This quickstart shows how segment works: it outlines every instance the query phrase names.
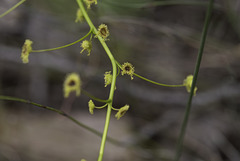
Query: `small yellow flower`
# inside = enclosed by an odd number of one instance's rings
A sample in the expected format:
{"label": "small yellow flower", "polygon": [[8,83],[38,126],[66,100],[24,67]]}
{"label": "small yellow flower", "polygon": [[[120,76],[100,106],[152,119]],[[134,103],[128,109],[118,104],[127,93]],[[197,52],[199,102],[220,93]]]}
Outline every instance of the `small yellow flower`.
{"label": "small yellow flower", "polygon": [[86,4],[88,9],[90,9],[92,4],[95,3],[96,6],[97,4],[97,0],[84,0],[84,1]]}
{"label": "small yellow flower", "polygon": [[125,62],[127,63],[122,64],[122,70],[121,74],[123,75],[126,74],[131,76],[131,81],[133,79],[133,75],[135,71],[133,65],[131,63]]}
{"label": "small yellow flower", "polygon": [[[186,78],[185,80],[184,78],[183,85],[186,86],[186,89],[188,93],[190,93],[193,79],[193,75],[188,75]],[[194,95],[196,95],[197,87],[195,87],[194,90]]]}
{"label": "small yellow flower", "polygon": [[76,73],[71,73],[67,75],[65,80],[64,83],[64,96],[65,98],[69,97],[69,95],[70,93],[75,91],[76,92],[76,96],[79,96],[81,92],[81,83],[80,76]]}
{"label": "small yellow flower", "polygon": [[104,77],[105,82],[105,86],[106,88],[108,84],[109,86],[112,82],[112,79],[113,77],[111,73],[111,71],[107,71],[109,72],[105,72]]}
{"label": "small yellow flower", "polygon": [[83,48],[81,52],[79,53],[81,53],[85,50],[89,51],[88,52],[88,57],[90,54],[92,49],[92,45],[91,41],[85,40],[81,43],[81,47]]}
{"label": "small yellow flower", "polygon": [[108,25],[102,24],[98,27],[98,31],[95,37],[100,36],[105,40],[103,41],[110,40],[106,38],[110,35],[110,33],[107,26]]}
{"label": "small yellow flower", "polygon": [[75,23],[79,22],[83,22],[84,18],[82,11],[80,9],[79,7],[76,13],[76,16]]}
{"label": "small yellow flower", "polygon": [[32,53],[32,46],[33,42],[31,40],[27,39],[26,39],[24,44],[22,48],[21,57],[23,63],[25,63],[25,64],[29,62],[29,55],[31,51]]}
{"label": "small yellow flower", "polygon": [[117,119],[118,120],[128,111],[129,107],[129,105],[124,105],[126,106],[121,107],[115,116]]}
{"label": "small yellow flower", "polygon": [[94,114],[93,109],[94,111],[95,105],[91,99],[88,103],[89,109],[90,114]]}

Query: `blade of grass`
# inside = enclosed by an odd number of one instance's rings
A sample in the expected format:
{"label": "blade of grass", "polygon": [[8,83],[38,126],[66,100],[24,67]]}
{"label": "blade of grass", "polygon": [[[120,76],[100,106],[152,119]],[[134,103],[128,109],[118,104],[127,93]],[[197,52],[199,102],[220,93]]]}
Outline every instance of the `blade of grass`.
{"label": "blade of grass", "polygon": [[201,42],[198,54],[197,62],[195,67],[193,79],[192,85],[188,100],[187,105],[185,111],[184,118],[181,127],[181,129],[178,140],[176,153],[175,156],[174,161],[179,161],[180,158],[182,153],[183,145],[184,138],[189,117],[191,109],[193,94],[194,96],[194,89],[196,85],[198,74],[200,68],[202,57],[206,39],[210,21],[213,8],[213,4],[214,0],[210,0],[209,2],[207,11],[204,23],[204,25],[201,38]]}

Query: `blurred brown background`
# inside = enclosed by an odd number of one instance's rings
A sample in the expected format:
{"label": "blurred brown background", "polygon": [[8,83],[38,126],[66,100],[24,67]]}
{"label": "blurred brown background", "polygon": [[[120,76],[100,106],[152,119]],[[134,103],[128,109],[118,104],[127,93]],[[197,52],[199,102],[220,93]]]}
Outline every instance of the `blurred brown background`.
{"label": "blurred brown background", "polygon": [[[22,98],[63,110],[84,123],[101,131],[103,130],[105,115],[106,110],[95,111],[94,115],[89,115],[87,104],[89,98],[83,94],[77,98],[72,97],[68,99],[63,99],[62,85],[66,74],[70,72],[80,73],[83,84],[82,88],[96,96],[106,100],[108,95],[109,87],[104,88],[103,74],[111,69],[111,64],[105,52],[97,40],[93,40],[93,51],[89,57],[81,53],[80,43],[64,49],[48,52],[30,54],[30,64],[23,64],[20,58],[21,48],[26,38],[30,39],[34,42],[33,49],[42,49],[56,47],[70,43],[85,35],[89,29],[86,22],[79,24],[74,23],[76,11],[78,7],[76,1],[56,0],[32,0],[26,2],[8,15],[0,19],[0,94]],[[170,84],[181,84],[187,75],[192,74],[195,66],[206,9],[207,0],[197,0],[193,1],[177,0],[173,1],[167,0],[99,0],[97,6],[93,6],[89,14],[96,26],[104,23],[108,25],[111,34],[110,39],[107,43],[114,56],[120,63],[131,62],[135,67],[136,73],[158,82]],[[215,0],[214,9],[201,67],[197,84],[198,89],[197,94],[194,98],[191,114],[185,140],[182,161],[240,161],[240,155],[240,62],[240,0]],[[114,117],[114,111],[110,124],[109,136],[123,142],[126,146],[117,146],[107,142],[104,158],[105,161],[147,161],[171,160],[174,155],[177,140],[188,96],[185,88],[169,88],[153,85],[136,77],[131,81],[129,76],[119,76],[117,80],[117,88],[114,98],[114,107],[118,108],[126,104],[130,104],[130,109],[125,116],[118,121]],[[88,161],[97,160],[101,139],[57,114],[28,105],[14,102],[0,101],[0,161],[80,161],[83,157]],[[0,14],[18,2],[17,0],[0,0]]]}

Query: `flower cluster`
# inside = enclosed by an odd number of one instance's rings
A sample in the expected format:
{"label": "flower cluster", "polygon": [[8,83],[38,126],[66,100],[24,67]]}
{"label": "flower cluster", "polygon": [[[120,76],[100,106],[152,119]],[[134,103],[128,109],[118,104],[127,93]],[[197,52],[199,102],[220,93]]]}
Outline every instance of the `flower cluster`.
{"label": "flower cluster", "polygon": [[97,4],[97,0],[84,0],[84,1],[86,4],[88,9],[90,9],[92,4],[95,3],[96,6]]}
{"label": "flower cluster", "polygon": [[124,117],[124,114],[128,111],[129,107],[129,105],[126,105],[120,108],[115,116],[117,119],[118,121],[123,115]]}
{"label": "flower cluster", "polygon": [[91,99],[88,103],[89,109],[90,114],[94,114],[94,112],[93,111],[96,106],[95,105]]}
{"label": "flower cluster", "polygon": [[31,51],[32,53],[32,46],[33,42],[31,40],[27,39],[26,39],[24,44],[22,48],[21,57],[23,63],[25,63],[25,64],[29,62],[29,55]]}
{"label": "flower cluster", "polygon": [[[188,91],[190,93],[192,85],[193,77],[193,75],[188,75],[186,78],[185,80],[184,78],[183,85],[186,86],[187,93]],[[194,90],[194,95],[196,95],[197,87],[195,87]]]}
{"label": "flower cluster", "polygon": [[83,22],[84,18],[82,11],[80,9],[79,7],[76,13],[76,16],[75,23],[79,22]]}
{"label": "flower cluster", "polygon": [[98,27],[98,30],[95,37],[100,36],[105,40],[103,41],[110,40],[106,38],[109,37],[110,33],[107,26],[108,25],[102,24]]}
{"label": "flower cluster", "polygon": [[87,50],[88,54],[88,57],[90,55],[92,48],[92,42],[88,40],[84,40],[81,44],[82,49],[83,48],[81,52],[79,53],[81,53],[86,50]]}
{"label": "flower cluster", "polygon": [[108,84],[109,86],[112,82],[112,79],[113,77],[111,73],[111,71],[107,71],[109,72],[105,72],[104,76],[105,86],[106,88]]}
{"label": "flower cluster", "polygon": [[131,76],[131,81],[133,79],[133,75],[135,71],[133,65],[131,63],[125,62],[127,63],[122,64],[121,68],[122,70],[121,74],[123,75],[126,74]]}
{"label": "flower cluster", "polygon": [[80,76],[76,73],[71,73],[66,76],[63,86],[64,94],[65,99],[66,98],[69,97],[70,93],[72,92],[76,92],[76,96],[79,96],[81,92],[81,81]]}

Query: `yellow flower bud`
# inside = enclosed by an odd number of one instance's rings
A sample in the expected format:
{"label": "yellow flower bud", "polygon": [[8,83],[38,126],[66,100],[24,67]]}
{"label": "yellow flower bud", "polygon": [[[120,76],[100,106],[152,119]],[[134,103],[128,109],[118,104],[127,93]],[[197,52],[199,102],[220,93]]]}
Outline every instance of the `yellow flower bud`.
{"label": "yellow flower bud", "polygon": [[133,75],[135,71],[133,65],[130,63],[127,62],[121,65],[123,66],[122,67],[121,66],[122,70],[121,74],[123,75],[126,74],[131,76],[131,81],[133,79]]}
{"label": "yellow flower bud", "polygon": [[112,82],[112,79],[113,77],[111,73],[111,71],[107,71],[109,72],[105,72],[104,77],[105,82],[105,86],[106,88],[108,84],[109,86]]}
{"label": "yellow flower bud", "polygon": [[81,52],[79,53],[81,53],[85,50],[89,51],[88,52],[88,57],[90,54],[92,49],[92,45],[91,41],[85,40],[81,43],[81,47],[83,48]]}
{"label": "yellow flower bud", "polygon": [[84,18],[82,11],[80,9],[79,7],[76,13],[76,16],[75,23],[79,22],[83,22]]}
{"label": "yellow flower bud", "polygon": [[[193,79],[193,75],[188,75],[186,78],[185,80],[184,78],[183,85],[186,86],[186,89],[188,93],[190,93]],[[194,90],[194,95],[196,95],[197,87],[195,87]]]}
{"label": "yellow flower bud", "polygon": [[118,120],[128,111],[129,107],[129,105],[126,105],[120,108],[115,116],[117,119]]}
{"label": "yellow flower bud", "polygon": [[26,39],[24,44],[22,48],[21,57],[23,63],[28,63],[29,61],[29,55],[32,50],[32,46],[33,42],[31,40],[27,39]]}
{"label": "yellow flower bud", "polygon": [[92,4],[95,3],[96,6],[97,4],[97,0],[84,0],[84,1],[86,4],[88,9],[90,9]]}
{"label": "yellow flower bud", "polygon": [[93,109],[94,111],[95,105],[91,99],[88,103],[89,109],[90,114],[94,114]]}
{"label": "yellow flower bud", "polygon": [[65,80],[64,83],[64,97],[66,98],[70,96],[68,95],[72,92],[76,92],[76,96],[79,96],[81,91],[81,83],[80,76],[76,73],[71,73],[67,75]]}

